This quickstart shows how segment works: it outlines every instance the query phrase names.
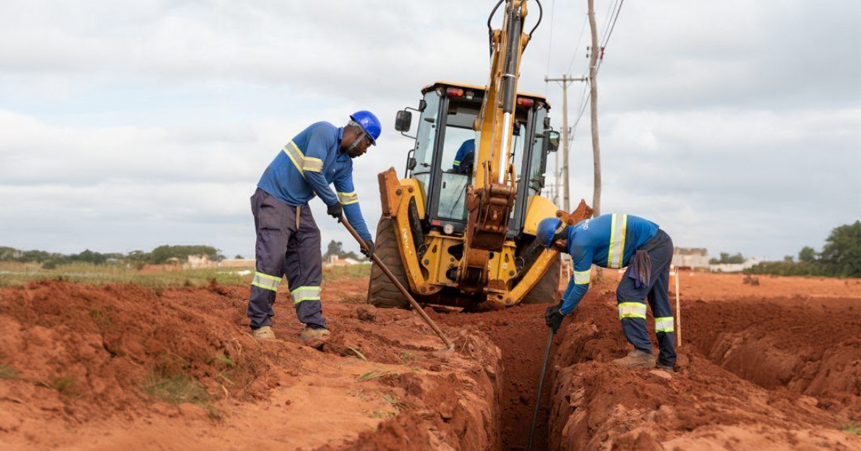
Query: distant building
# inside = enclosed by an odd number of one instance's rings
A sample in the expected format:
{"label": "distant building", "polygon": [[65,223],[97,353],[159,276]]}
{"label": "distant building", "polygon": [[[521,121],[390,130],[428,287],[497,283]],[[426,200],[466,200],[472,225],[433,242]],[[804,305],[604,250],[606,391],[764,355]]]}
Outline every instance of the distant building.
{"label": "distant building", "polygon": [[700,268],[709,268],[709,260],[706,249],[696,248],[683,248],[675,247],[672,262],[675,267],[682,268],[689,268],[693,269]]}
{"label": "distant building", "polygon": [[368,261],[361,261],[350,258],[339,259],[337,255],[330,255],[324,265],[328,267],[333,266],[340,266],[363,265],[367,265],[371,263]]}
{"label": "distant building", "polygon": [[225,259],[219,262],[219,267],[226,268],[256,268],[256,259]]}
{"label": "distant building", "polygon": [[213,268],[218,266],[218,263],[212,261],[205,255],[199,256],[191,255],[188,257],[188,261],[185,267],[193,269],[204,268]]}
{"label": "distant building", "polygon": [[740,272],[746,269],[748,269],[760,263],[756,258],[747,258],[743,263],[737,264],[713,264],[709,265],[709,270],[712,272],[724,272],[728,273],[735,272]]}

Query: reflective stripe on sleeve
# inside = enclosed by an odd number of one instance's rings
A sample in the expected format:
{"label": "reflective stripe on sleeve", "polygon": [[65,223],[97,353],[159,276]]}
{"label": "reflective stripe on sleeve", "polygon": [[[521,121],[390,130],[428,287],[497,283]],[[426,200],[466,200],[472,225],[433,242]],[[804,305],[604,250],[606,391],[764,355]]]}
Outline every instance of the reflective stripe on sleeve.
{"label": "reflective stripe on sleeve", "polygon": [[304,171],[305,159],[304,155],[298,147],[292,141],[284,146],[283,150],[287,155],[293,163],[296,168],[304,178]]}
{"label": "reflective stripe on sleeve", "polygon": [[338,192],[337,194],[341,204],[346,205],[352,204],[358,202],[358,197],[356,192],[345,193],[343,192]]}
{"label": "reflective stripe on sleeve", "polygon": [[454,160],[453,162],[453,166],[459,166],[461,162],[458,160]]}
{"label": "reflective stripe on sleeve", "polygon": [[624,302],[618,304],[619,310],[619,316],[620,320],[626,318],[639,318],[646,319],[646,305],[642,303],[632,302]]}
{"label": "reflective stripe on sleeve", "polygon": [[272,276],[264,273],[259,272],[255,272],[255,275],[252,281],[252,286],[256,286],[260,288],[272,291],[276,291],[281,281],[281,277]]}
{"label": "reflective stripe on sleeve", "polygon": [[623,263],[625,240],[627,225],[627,214],[612,214],[611,234],[608,257],[607,268],[621,268]]}
{"label": "reflective stripe on sleeve", "polygon": [[305,301],[310,300],[321,300],[320,296],[321,288],[319,287],[307,286],[303,286],[291,291],[291,295],[295,304]]}
{"label": "reflective stripe on sleeve", "polygon": [[674,319],[671,315],[671,317],[659,317],[655,318],[655,331],[658,332],[665,332],[665,333],[674,331]]}
{"label": "reflective stripe on sleeve", "polygon": [[323,161],[319,159],[311,157],[305,157],[303,167],[303,171],[314,172],[321,172],[323,168]]}
{"label": "reflective stripe on sleeve", "polygon": [[583,271],[574,271],[574,279],[575,285],[581,285],[590,284],[591,267],[590,269]]}

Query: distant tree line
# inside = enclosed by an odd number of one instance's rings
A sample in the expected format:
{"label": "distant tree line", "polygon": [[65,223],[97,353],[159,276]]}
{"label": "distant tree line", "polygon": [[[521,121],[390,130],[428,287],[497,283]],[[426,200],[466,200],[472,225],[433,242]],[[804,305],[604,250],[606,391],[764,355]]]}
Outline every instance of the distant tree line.
{"label": "distant tree line", "polygon": [[344,252],[343,247],[343,243],[339,241],[331,240],[327,247],[327,252],[323,256],[324,261],[331,256],[337,256],[338,259],[344,259],[348,258],[356,260],[363,260],[365,257],[360,257],[356,255],[356,253],[352,251],[348,252]]}
{"label": "distant tree line", "polygon": [[822,252],[817,253],[814,248],[805,246],[798,254],[798,261],[794,260],[793,256],[788,256],[781,262],[763,262],[743,272],[751,274],[772,274],[786,276],[821,276],[847,278],[861,278],[861,221],[857,221],[853,224],[845,225],[833,229],[824,246]]}
{"label": "distant tree line", "polygon": [[721,252],[720,255],[720,259],[714,258],[710,259],[709,264],[739,264],[744,263],[744,258],[742,254],[738,253],[734,255],[730,255],[729,253]]}
{"label": "distant tree line", "polygon": [[180,261],[187,261],[189,256],[205,256],[214,261],[220,261],[225,257],[213,246],[199,245],[175,246],[164,245],[156,248],[151,252],[145,252],[140,250],[132,251],[127,254],[117,253],[105,253],[93,252],[88,249],[78,254],[72,254],[68,255],[37,250],[23,251],[8,247],[0,247],[0,261],[27,263],[40,263],[44,269],[53,269],[58,265],[76,263],[88,263],[96,265],[102,265],[110,263],[130,263],[140,268],[147,264],[164,264],[174,257]]}

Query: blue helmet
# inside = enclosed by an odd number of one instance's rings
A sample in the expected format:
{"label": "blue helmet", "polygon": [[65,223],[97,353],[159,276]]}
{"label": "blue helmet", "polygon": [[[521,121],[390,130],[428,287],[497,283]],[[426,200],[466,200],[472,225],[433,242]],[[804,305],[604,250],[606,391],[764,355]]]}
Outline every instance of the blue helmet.
{"label": "blue helmet", "polygon": [[381,135],[381,123],[375,115],[369,111],[365,110],[360,110],[351,115],[350,119],[360,125],[365,132],[371,139],[375,146],[377,138]]}
{"label": "blue helmet", "polygon": [[551,246],[554,241],[554,237],[565,229],[564,225],[560,219],[553,217],[542,219],[537,228],[536,238],[540,244],[547,248]]}

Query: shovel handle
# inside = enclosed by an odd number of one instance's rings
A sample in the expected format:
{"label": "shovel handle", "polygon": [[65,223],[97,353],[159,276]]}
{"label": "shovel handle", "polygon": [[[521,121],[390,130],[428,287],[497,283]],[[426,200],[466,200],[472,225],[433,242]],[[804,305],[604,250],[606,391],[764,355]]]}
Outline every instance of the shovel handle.
{"label": "shovel handle", "polygon": [[[434,321],[426,313],[412,296],[383,262],[375,254],[371,254],[371,258],[399,290],[404,297],[408,300],[413,308],[431,328],[443,342],[447,349],[453,349],[453,344],[444,334]],[[364,241],[342,214],[340,221],[359,243],[362,248],[368,250]]]}

